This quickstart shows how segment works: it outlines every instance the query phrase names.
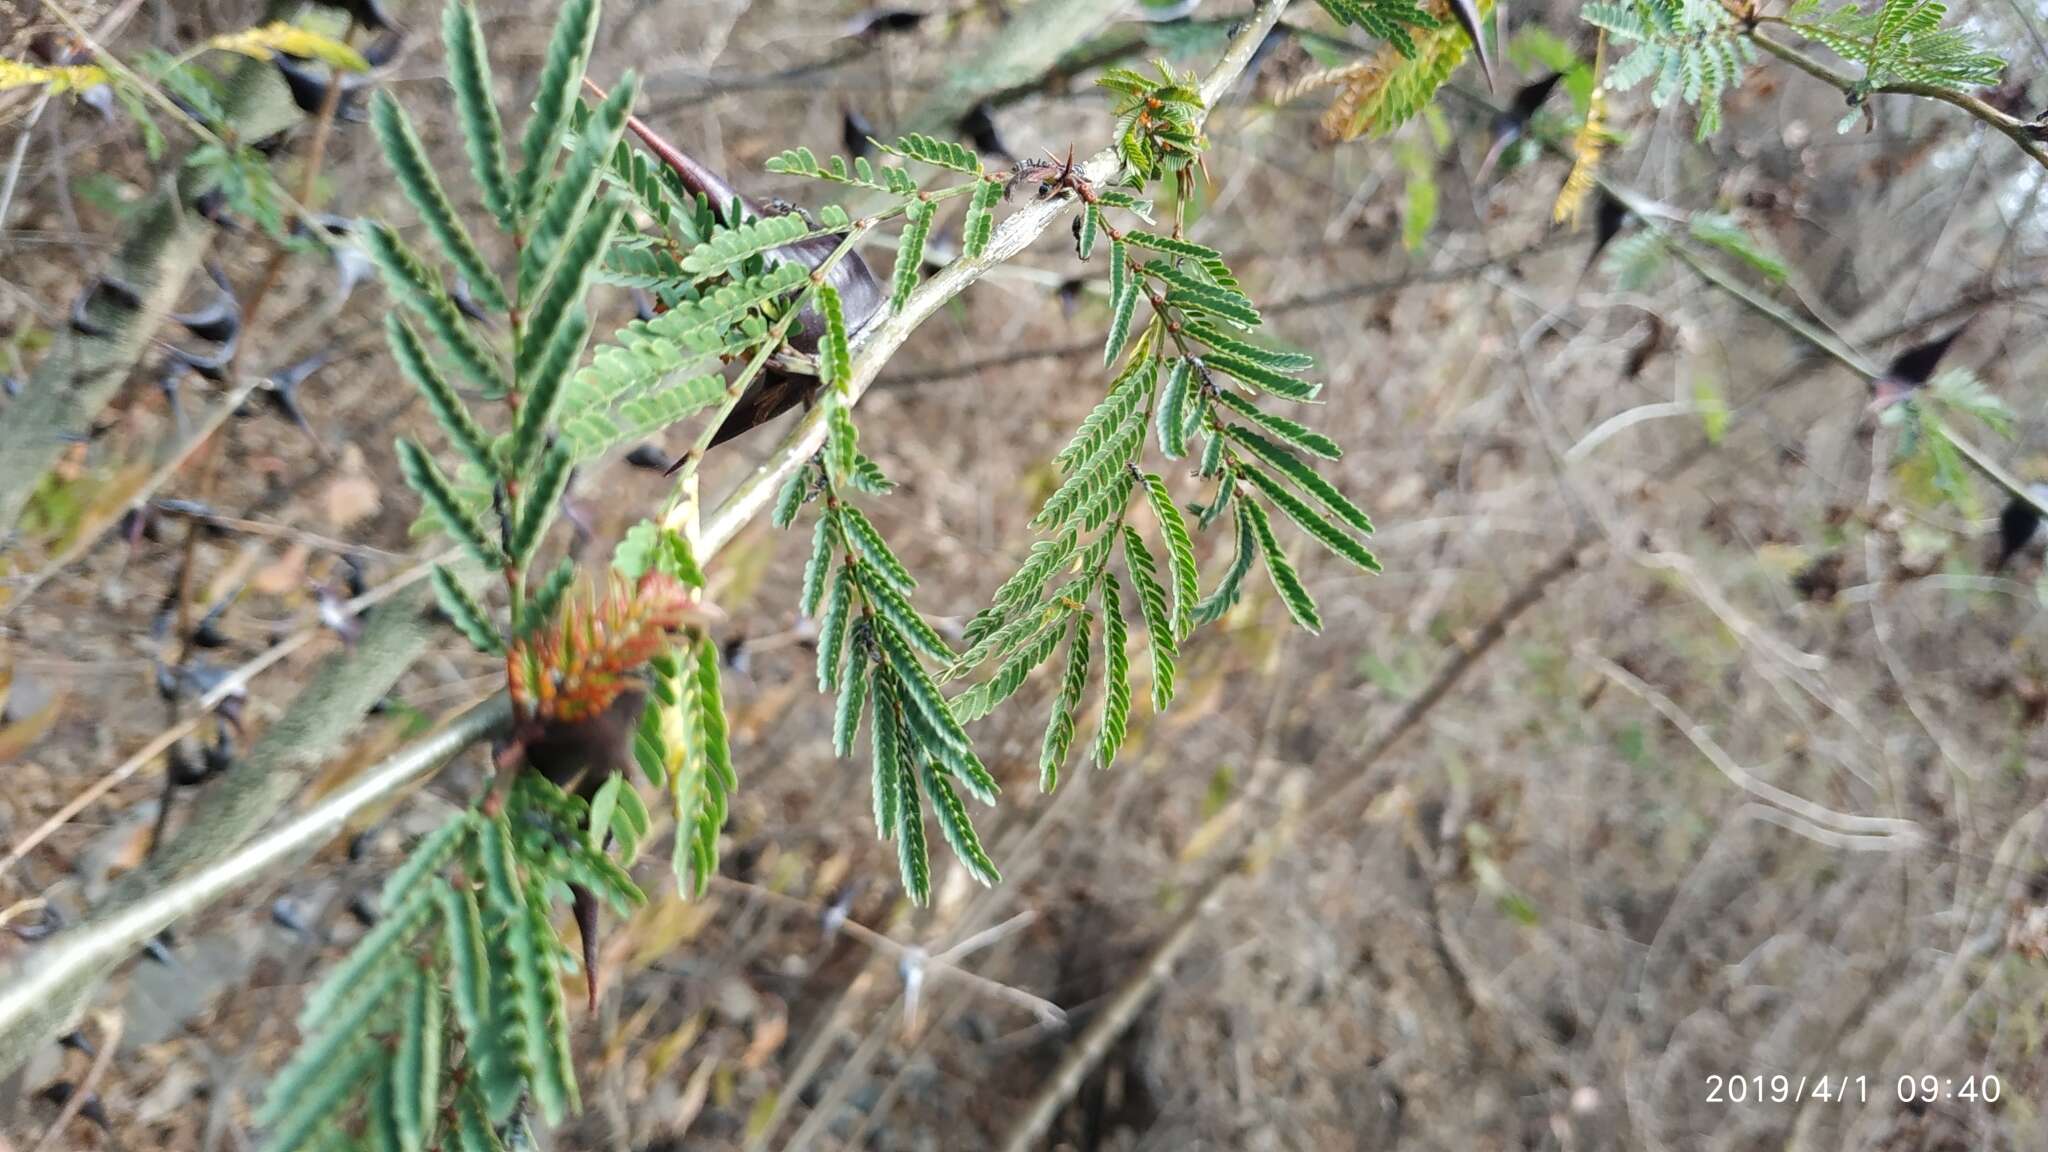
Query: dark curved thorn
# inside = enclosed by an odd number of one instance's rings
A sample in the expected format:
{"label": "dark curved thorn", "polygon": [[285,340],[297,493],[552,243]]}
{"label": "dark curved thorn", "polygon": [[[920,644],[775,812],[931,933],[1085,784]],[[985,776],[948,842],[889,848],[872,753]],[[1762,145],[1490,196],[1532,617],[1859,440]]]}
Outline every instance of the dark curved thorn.
{"label": "dark curved thorn", "polygon": [[986,101],[977,105],[960,119],[958,126],[961,133],[969,138],[977,151],[986,156],[993,156],[1012,164],[1016,163],[1017,157],[1005,145],[995,123],[991,107]]}
{"label": "dark curved thorn", "polygon": [[1603,251],[1619,234],[1625,226],[1630,214],[1626,206],[1618,199],[1603,189],[1596,191],[1596,209],[1594,242],[1581,269],[1580,280],[1591,270]]}
{"label": "dark curved thorn", "polygon": [[114,95],[110,85],[100,84],[87,89],[78,95],[78,102],[86,105],[98,113],[104,123],[112,123],[114,119]]}
{"label": "dark curved thorn", "polygon": [[219,649],[227,646],[232,642],[219,628],[220,619],[232,602],[228,600],[224,600],[212,609],[195,625],[191,638],[192,645],[204,649]]}
{"label": "dark curved thorn", "polygon": [[359,123],[368,119],[363,104],[363,92],[373,83],[362,73],[338,72],[330,67],[279,53],[272,61],[285,81],[294,104],[308,115],[317,115],[326,103],[330,87],[338,83],[340,90],[335,115],[338,120]]}
{"label": "dark curved thorn", "polygon": [[[2029,501],[2014,495],[2001,511],[1999,522],[1999,549],[1990,571],[2001,572],[2011,560],[2037,541],[2041,534],[2042,518],[2037,508]],[[2031,485],[2028,491],[2038,499],[2048,499],[2048,485]]]}
{"label": "dark curved thorn", "polygon": [[194,200],[192,206],[195,213],[219,228],[230,233],[239,232],[240,227],[229,211],[229,203],[225,192],[216,186],[208,189]]}
{"label": "dark curved thorn", "polygon": [[203,758],[208,776],[218,775],[227,771],[234,764],[235,752],[231,729],[225,725],[217,729],[215,741],[204,749]]}
{"label": "dark curved thorn", "polygon": [[0,374],[0,391],[4,391],[5,395],[11,398],[19,396],[25,384],[21,378],[12,374]]}
{"label": "dark curved thorn", "polygon": [[17,938],[25,942],[35,942],[51,936],[64,926],[64,916],[53,906],[46,904],[35,921],[31,922],[25,920],[10,925],[10,929]]}
{"label": "dark curved thorn", "polygon": [[1974,319],[1973,315],[1942,336],[1905,350],[1894,359],[1886,374],[1911,384],[1923,384],[1931,378],[1941,359],[1952,345],[1967,329]]}
{"label": "dark curved thorn", "polygon": [[172,950],[175,946],[175,939],[167,929],[146,942],[143,947],[143,953],[149,959],[167,968],[175,968],[179,965]]}
{"label": "dark curved thorn", "polygon": [[632,288],[629,293],[634,305],[636,318],[643,322],[652,320],[658,313],[651,297],[644,291],[638,288]]}
{"label": "dark curved thorn", "polygon": [[204,355],[173,345],[167,345],[167,359],[181,365],[208,380],[217,383],[224,381],[229,367],[237,354],[239,333],[235,337],[219,345],[211,355]]}
{"label": "dark curved thorn", "polygon": [[355,834],[349,841],[346,851],[346,859],[351,862],[359,862],[365,858],[373,848],[378,828],[373,826]]}
{"label": "dark curved thorn", "polygon": [[77,1051],[89,1058],[97,1055],[96,1046],[85,1035],[82,1030],[73,1030],[60,1037],[59,1043],[62,1048]]}
{"label": "dark curved thorn", "polygon": [[821,913],[821,928],[824,939],[828,941],[833,940],[849,918],[852,905],[858,890],[858,884],[849,883],[840,888]]}
{"label": "dark curved thorn", "polygon": [[308,924],[297,904],[287,897],[281,897],[273,902],[270,911],[271,920],[279,926],[294,934],[307,939],[316,939],[316,934]]}
{"label": "dark curved thorn", "polygon": [[368,590],[366,570],[362,558],[352,553],[340,555],[339,560],[342,567],[344,583],[352,599],[365,595]]}
{"label": "dark curved thorn", "polygon": [[1491,123],[1491,143],[1474,179],[1474,184],[1483,187],[1497,164],[1511,146],[1522,138],[1535,114],[1563,76],[1554,72],[1519,89],[1507,107],[1495,113]]}
{"label": "dark curved thorn", "polygon": [[579,932],[587,991],[587,1009],[594,1013],[597,1008],[600,994],[599,957],[599,904],[594,894],[584,886],[571,884],[570,888],[572,895],[572,910]]}
{"label": "dark curved thorn", "polygon": [[113,277],[101,276],[92,281],[74,301],[70,322],[76,332],[89,336],[104,336],[108,331],[88,316],[91,305],[103,297],[114,307],[130,311],[139,310],[142,300],[138,291],[133,287]]}
{"label": "dark curved thorn", "polygon": [[193,313],[174,313],[170,318],[196,337],[216,343],[224,343],[234,340],[239,333],[241,325],[241,309],[237,298],[224,272],[216,262],[208,262],[208,274],[219,290],[209,303]]}
{"label": "dark curved thorn", "polygon": [[300,385],[332,361],[331,355],[323,351],[286,366],[266,377],[262,389],[273,408],[299,428],[316,449],[324,453],[325,448],[304,413],[299,397]]}
{"label": "dark curved thorn", "polygon": [[643,444],[634,448],[625,458],[626,464],[639,469],[665,473],[671,465],[666,452],[654,444]]}
{"label": "dark curved thorn", "polygon": [[848,20],[842,28],[842,35],[848,37],[868,36],[879,34],[908,32],[917,28],[925,18],[926,12],[901,8],[873,8],[857,14]]}
{"label": "dark curved thorn", "polygon": [[1897,355],[1885,371],[1870,382],[1871,410],[1880,411],[1906,398],[1923,386],[1930,380],[1943,357],[1956,340],[1966,331],[1975,319],[1974,314],[1943,335],[1906,349]]}
{"label": "dark curved thorn", "polygon": [[1495,75],[1491,59],[1486,46],[1483,33],[1483,19],[1478,10],[1475,0],[1450,0],[1449,5],[1456,20],[1473,44],[1482,67],[1489,91],[1496,90]]}
{"label": "dark curved thorn", "polygon": [[[92,1123],[103,1131],[111,1131],[110,1118],[99,1095],[93,1092],[86,1094],[76,1114]],[[77,1089],[70,1081],[58,1081],[47,1087],[39,1094],[40,1098],[60,1109],[68,1105]]]}
{"label": "dark curved thorn", "polygon": [[373,69],[381,68],[395,60],[406,45],[406,38],[402,31],[395,28],[386,28],[379,36],[364,47],[360,53],[367,64]]}
{"label": "dark curved thorn", "polygon": [[351,899],[347,907],[349,915],[365,928],[374,927],[382,917],[374,899],[366,892],[358,892]]}
{"label": "dark curved thorn", "polygon": [[849,158],[871,157],[877,152],[873,141],[876,131],[871,123],[857,110],[848,105],[843,107],[842,134],[842,144]]}
{"label": "dark curved thorn", "polygon": [[194,759],[185,741],[178,741],[166,753],[166,776],[173,787],[193,787],[204,783],[211,776],[207,765]]}
{"label": "dark curved thorn", "polygon": [[450,298],[465,317],[488,328],[495,327],[494,321],[490,314],[475,302],[470,285],[466,279],[458,276],[449,289]]}
{"label": "dark curved thorn", "polygon": [[752,651],[744,635],[735,635],[726,641],[721,650],[721,662],[726,669],[738,675],[745,675],[749,673],[751,665]]}
{"label": "dark curved thorn", "polygon": [[1088,282],[1085,278],[1075,277],[1062,282],[1056,289],[1056,295],[1064,318],[1071,319],[1079,306],[1082,294],[1085,290]]}

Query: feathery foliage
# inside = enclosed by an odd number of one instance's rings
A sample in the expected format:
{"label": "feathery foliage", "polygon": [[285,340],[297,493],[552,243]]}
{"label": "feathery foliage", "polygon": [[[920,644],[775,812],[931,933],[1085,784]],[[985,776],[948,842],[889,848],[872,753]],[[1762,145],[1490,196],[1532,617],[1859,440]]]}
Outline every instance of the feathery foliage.
{"label": "feathery foliage", "polygon": [[1677,96],[1698,109],[1697,136],[1703,140],[1719,129],[1723,92],[1739,83],[1744,71],[1756,55],[1741,26],[1722,5],[1676,0],[1592,0],[1581,9],[1582,18],[1631,48],[1607,70],[1605,85],[1618,92],[1654,78],[1651,100],[1660,109]]}

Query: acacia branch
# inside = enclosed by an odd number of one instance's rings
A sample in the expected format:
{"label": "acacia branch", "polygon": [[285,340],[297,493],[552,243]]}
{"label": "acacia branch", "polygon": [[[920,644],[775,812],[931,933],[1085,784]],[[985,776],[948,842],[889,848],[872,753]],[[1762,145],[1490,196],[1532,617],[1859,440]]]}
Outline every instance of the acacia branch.
{"label": "acacia branch", "polygon": [[[1994,107],[1975,95],[1923,83],[1899,82],[1876,86],[1868,90],[1873,93],[1906,95],[1930,99],[1949,104],[2007,136],[2029,157],[2048,169],[2048,145],[2034,135],[2028,124]],[[1749,39],[1764,50],[1851,97],[1859,90],[1855,77],[1837,71],[1798,49],[1764,35],[1760,28],[1750,31]]]}
{"label": "acacia branch", "polygon": [[[98,914],[0,973],[0,1078],[8,1075],[79,1011],[100,978],[173,921],[199,910],[281,863],[335,836],[353,816],[423,779],[455,753],[501,729],[510,714],[503,694],[369,770],[359,780],[258,839],[244,843],[297,792],[310,772],[342,745],[362,716],[420,654],[437,631],[425,615],[426,594],[417,588],[373,617],[356,649],[330,663],[234,770],[205,792],[188,825],[160,857],[122,879]],[[867,330],[849,367],[849,404],[863,395],[913,330],[993,268],[1024,249],[1073,204],[1071,195],[1033,201],[1008,217],[980,256],[956,261],[914,292],[901,310]],[[779,485],[824,446],[826,409],[819,405],[713,514],[697,538],[699,560],[707,561],[770,503]],[[1205,105],[1212,107],[1240,76],[1288,0],[1264,0],[1202,84]],[[1113,149],[1090,158],[1083,172],[1097,183],[1115,179],[1121,166]]]}

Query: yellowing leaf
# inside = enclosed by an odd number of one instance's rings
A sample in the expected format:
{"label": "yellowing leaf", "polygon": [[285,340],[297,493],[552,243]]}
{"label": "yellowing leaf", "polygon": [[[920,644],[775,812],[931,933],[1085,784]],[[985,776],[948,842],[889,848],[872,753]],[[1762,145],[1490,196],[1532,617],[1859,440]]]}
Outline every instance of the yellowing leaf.
{"label": "yellowing leaf", "polygon": [[81,65],[61,67],[42,67],[0,58],[0,91],[48,84],[52,93],[59,94],[69,91],[82,91],[108,83],[108,74],[104,69],[93,65]]}
{"label": "yellowing leaf", "polygon": [[1597,82],[1604,64],[1605,34],[1602,30],[1597,43],[1594,69],[1595,83],[1590,95],[1585,119],[1572,141],[1573,166],[1553,206],[1553,222],[1563,223],[1569,220],[1574,228],[1578,226],[1588,197],[1596,183],[1598,167],[1608,143],[1604,122],[1605,104],[1605,88]]}
{"label": "yellowing leaf", "polygon": [[215,37],[206,42],[208,48],[236,53],[267,61],[279,54],[318,60],[343,71],[362,72],[369,70],[369,64],[356,50],[341,42],[308,29],[280,21],[263,26]]}

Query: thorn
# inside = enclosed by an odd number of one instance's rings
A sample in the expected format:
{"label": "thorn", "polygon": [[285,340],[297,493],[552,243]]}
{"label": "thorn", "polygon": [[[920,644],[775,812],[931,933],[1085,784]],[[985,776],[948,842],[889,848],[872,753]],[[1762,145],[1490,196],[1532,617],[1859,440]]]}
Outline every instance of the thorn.
{"label": "thorn", "polygon": [[1450,0],[1450,7],[1458,23],[1471,41],[1479,58],[1489,91],[1497,91],[1494,69],[1483,37],[1483,22],[1474,0]]}
{"label": "thorn", "polygon": [[77,1051],[89,1058],[97,1056],[97,1049],[82,1030],[73,1030],[60,1037],[59,1043],[62,1048]]}
{"label": "thorn", "polygon": [[[110,1118],[98,1093],[93,1092],[86,1094],[76,1114],[92,1123],[104,1132],[111,1132]],[[68,1105],[77,1087],[69,1081],[59,1081],[46,1088],[39,1094],[40,1098],[61,1109]]]}
{"label": "thorn", "polygon": [[667,453],[654,444],[641,444],[633,449],[624,459],[627,464],[637,469],[667,473],[671,466],[668,459]]}
{"label": "thorn", "polygon": [[573,883],[570,887],[572,895],[572,910],[579,932],[587,991],[587,1009],[594,1014],[597,1010],[600,993],[599,956],[599,907],[596,897],[588,888]]}
{"label": "thorn", "polygon": [[845,37],[872,37],[880,34],[903,33],[916,29],[926,17],[924,12],[901,8],[873,8],[856,14],[843,25],[841,35]]}
{"label": "thorn", "polygon": [[959,120],[958,129],[971,140],[976,150],[983,154],[997,157],[1012,164],[1016,163],[1016,158],[1003,141],[993,117],[993,111],[990,103],[984,102],[977,105]]}
{"label": "thorn", "polygon": [[849,158],[871,157],[877,152],[873,141],[876,131],[872,124],[849,104],[843,107],[842,143]]}

